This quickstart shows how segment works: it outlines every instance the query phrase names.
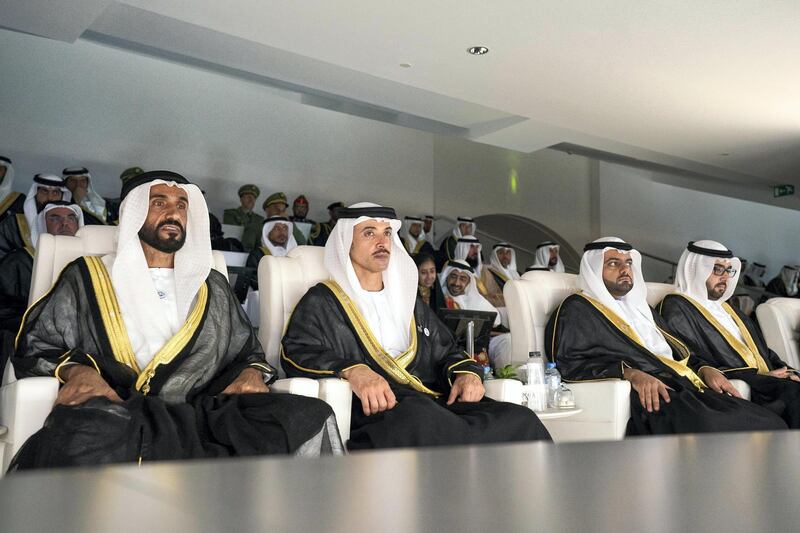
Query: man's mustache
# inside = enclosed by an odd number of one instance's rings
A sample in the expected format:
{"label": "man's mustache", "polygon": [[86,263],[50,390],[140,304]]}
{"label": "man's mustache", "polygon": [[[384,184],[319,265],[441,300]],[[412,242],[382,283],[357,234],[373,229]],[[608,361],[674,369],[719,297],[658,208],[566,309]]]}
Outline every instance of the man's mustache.
{"label": "man's mustache", "polygon": [[185,229],[181,222],[177,220],[165,220],[158,224],[158,225],[156,229],[158,230],[167,225],[173,225],[178,227],[181,231],[181,232],[185,232]]}
{"label": "man's mustache", "polygon": [[390,255],[391,252],[388,250],[382,248],[376,251],[371,255],[376,256],[382,254]]}

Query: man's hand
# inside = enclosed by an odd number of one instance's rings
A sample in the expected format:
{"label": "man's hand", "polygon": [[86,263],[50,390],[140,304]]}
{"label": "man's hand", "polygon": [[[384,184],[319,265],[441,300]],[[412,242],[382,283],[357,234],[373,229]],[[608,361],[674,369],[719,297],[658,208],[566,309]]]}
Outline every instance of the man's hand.
{"label": "man's hand", "polygon": [[719,393],[726,393],[734,397],[741,398],[742,396],[732,383],[725,377],[723,373],[710,367],[704,367],[699,371],[699,375],[706,385],[712,390]]}
{"label": "man's hand", "polygon": [[623,377],[630,382],[633,389],[638,393],[642,407],[649,412],[656,412],[660,410],[660,397],[668,404],[670,401],[668,390],[672,390],[657,378],[637,369],[627,368],[623,372]]}
{"label": "man's hand", "polygon": [[353,392],[361,401],[364,414],[368,416],[391,409],[396,406],[397,402],[395,396],[386,380],[368,367],[364,366],[356,366],[343,372],[342,375],[350,384]]}
{"label": "man's hand", "polygon": [[255,368],[245,368],[234,381],[229,384],[221,393],[231,395],[238,394],[265,393],[270,391],[264,382],[263,373]]}
{"label": "man's hand", "polygon": [[450,394],[448,398],[447,405],[452,405],[455,401],[468,402],[477,402],[481,400],[485,393],[485,389],[480,378],[476,375],[471,373],[458,374],[452,385]]}
{"label": "man's hand", "polygon": [[123,401],[94,368],[79,364],[75,364],[61,368],[60,376],[66,383],[59,389],[55,405],[78,405],[93,397],[105,397],[118,404]]}
{"label": "man's hand", "polygon": [[769,372],[768,375],[779,378],[784,379],[789,379],[795,381],[800,381],[800,377],[794,372],[785,367],[782,368],[778,369]]}

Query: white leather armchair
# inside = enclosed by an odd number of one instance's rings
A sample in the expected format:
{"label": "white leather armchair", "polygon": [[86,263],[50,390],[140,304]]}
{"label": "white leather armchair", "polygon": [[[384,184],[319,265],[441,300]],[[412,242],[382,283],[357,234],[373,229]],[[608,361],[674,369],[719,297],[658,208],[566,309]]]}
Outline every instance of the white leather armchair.
{"label": "white leather armchair", "polygon": [[[523,274],[521,279],[507,282],[504,288],[504,295],[508,311],[512,342],[512,363],[524,363],[530,351],[540,351],[544,356],[545,327],[551,314],[567,296],[577,291],[577,275],[571,274],[534,271]],[[602,382],[580,383],[570,383],[569,387],[573,392],[577,406],[584,411],[569,418],[543,421],[556,442],[603,440],[618,440],[623,438],[630,413],[629,397],[630,383],[623,380],[611,380]]]}
{"label": "white leather armchair", "polygon": [[[551,314],[566,297],[577,291],[577,275],[532,271],[523,275],[522,279],[508,282],[504,289],[512,338],[512,362],[523,363],[531,351],[546,352],[544,345],[546,324]],[[545,424],[556,441],[618,440],[623,439],[630,414],[630,383],[623,380],[604,381],[569,384],[578,406],[583,410],[580,414],[564,419],[547,420]],[[671,285],[660,283],[648,283],[648,304],[654,305],[675,288]]]}
{"label": "white leather armchair", "polygon": [[[0,436],[0,450],[2,454],[2,472],[4,472],[14,455],[29,437],[41,428],[55,401],[58,391],[58,381],[53,377],[34,377],[17,380],[10,363],[4,369],[2,385],[0,389],[0,425],[6,428],[6,433]],[[64,267],[78,257],[90,255],[99,256],[115,251],[118,227],[112,226],[85,226],[74,237],[45,234],[40,235],[34,260],[29,305],[46,294]],[[314,396],[318,395],[318,385],[311,380],[296,383],[276,384],[278,389],[282,387],[293,393]],[[227,276],[227,270],[222,252],[213,251],[213,268]]]}
{"label": "white leather armchair", "polygon": [[759,305],[756,309],[756,315],[766,342],[769,348],[775,351],[782,360],[795,369],[800,368],[800,352],[798,348],[798,339],[800,335],[800,299],[794,298],[773,298]]}
{"label": "white leather armchair", "polygon": [[[509,320],[512,337],[512,362],[523,363],[530,351],[546,352],[544,345],[545,328],[551,314],[566,297],[577,291],[577,275],[532,271],[523,275],[522,279],[508,282],[503,290],[509,314]],[[569,384],[581,413],[572,417],[545,421],[546,426],[555,440],[560,442],[602,440],[619,440],[623,438],[630,415],[630,383],[624,380],[603,381]],[[648,292],[647,301],[650,306],[655,306],[669,293],[675,289],[673,285],[661,283],[647,283]],[[749,398],[750,391],[746,383],[739,380],[731,381],[745,398]]]}
{"label": "white leather armchair", "polygon": [[[324,266],[324,248],[311,246],[298,246],[285,257],[264,256],[261,261],[258,268],[259,291],[261,295],[260,302],[260,318],[259,336],[269,363],[280,369],[280,343],[290,316],[296,305],[309,288],[321,281],[329,279],[329,274]],[[346,442],[349,437],[352,397],[352,393],[348,382],[337,378],[324,378],[319,380],[319,397],[331,405],[336,415],[342,439]],[[521,402],[521,389],[516,388],[520,383],[513,380],[493,380],[487,382],[487,396],[503,401],[514,401],[519,396]]]}
{"label": "white leather armchair", "polygon": [[[280,363],[281,340],[290,316],[296,305],[309,288],[321,281],[328,279],[329,275],[324,266],[324,247],[300,246],[290,251],[286,257],[264,256],[258,265],[258,272],[260,318],[258,335],[269,363],[279,371],[279,376],[285,376]],[[293,378],[281,380],[286,384],[277,384],[272,387],[276,390],[290,392],[296,381],[313,383],[318,389],[318,397],[328,403],[334,411],[342,440],[346,443],[349,438],[352,398],[352,393],[348,382],[337,378],[327,378],[316,380],[307,378]]]}

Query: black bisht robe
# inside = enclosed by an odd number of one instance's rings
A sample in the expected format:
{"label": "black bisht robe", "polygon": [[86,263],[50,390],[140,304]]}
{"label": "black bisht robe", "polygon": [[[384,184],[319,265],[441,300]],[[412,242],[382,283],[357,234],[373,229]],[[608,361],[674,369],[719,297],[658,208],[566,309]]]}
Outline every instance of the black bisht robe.
{"label": "black bisht robe", "polygon": [[107,219],[100,217],[81,206],[82,213],[83,215],[84,225],[108,225]]}
{"label": "black bisht robe", "polygon": [[[790,296],[787,291],[786,286],[784,282],[780,276],[778,276],[771,280],[766,286],[765,291],[769,293],[775,296],[780,297],[798,297],[798,295]],[[767,295],[763,295],[762,302],[768,299]]]}
{"label": "black bisht robe", "polygon": [[6,217],[24,213],[24,203],[27,195],[15,191],[11,191],[0,203],[0,220],[6,219]]}
{"label": "black bisht robe", "polygon": [[281,365],[288,376],[318,378],[339,376],[344,370],[364,364],[386,379],[398,400],[397,406],[381,413],[365,416],[359,399],[353,394],[350,449],[409,447],[519,441],[550,439],[549,434],[533,412],[525,407],[486,398],[480,402],[457,402],[447,407],[446,401],[452,382],[460,372],[470,372],[482,378],[482,367],[455,346],[453,337],[431,309],[418,298],[415,304],[411,346],[407,352],[394,358],[384,352],[373,336],[366,321],[360,314],[356,306],[335,282],[324,282],[312,287],[296,306],[282,341]]}
{"label": "black bisht robe", "polygon": [[30,239],[30,232],[26,217],[22,214],[8,215],[0,222],[0,259],[12,251],[17,249],[26,247],[33,248]]}
{"label": "black bisht robe", "polygon": [[28,440],[13,461],[10,469],[88,465],[108,463],[292,453],[306,455],[342,450],[331,407],[317,399],[278,393],[221,395],[222,391],[247,367],[256,368],[274,379],[275,371],[266,361],[253,329],[231,291],[224,276],[212,269],[185,324],[144,369],[138,369],[108,273],[99,258],[80,258],[66,266],[51,292],[27,312],[12,362],[18,379],[33,376],[57,376],[62,364],[77,362],[96,369],[124,401],[120,405],[98,396],[76,406],[56,405],[41,429]]}
{"label": "black bisht robe", "polygon": [[575,294],[568,297],[552,315],[546,327],[545,347],[550,360],[555,362],[565,381],[573,382],[622,379],[624,368],[638,369],[656,377],[673,390],[669,390],[670,404],[661,400],[659,412],[649,413],[642,407],[638,393],[632,389],[630,396],[631,416],[627,430],[628,435],[767,430],[786,429],[786,425],[777,415],[762,407],[745,400],[718,393],[706,388],[694,371],[701,366],[685,344],[670,334],[660,316],[654,313],[655,322],[673,349],[674,361],[658,357],[636,341],[631,327],[601,303],[580,294]]}
{"label": "black bisht robe", "polygon": [[776,353],[768,348],[760,331],[749,317],[735,307],[724,304],[734,316],[745,340],[745,344],[734,337],[711,315],[698,308],[696,304],[680,294],[671,294],[666,296],[659,307],[659,311],[671,330],[689,347],[701,365],[715,368],[723,372],[728,379],[741,379],[751,387],[751,401],[764,406],[780,415],[791,428],[800,428],[800,382],[769,376],[766,372],[789,366]]}
{"label": "black bisht robe", "polygon": [[[435,314],[441,309],[447,308],[447,303],[441,285],[437,276],[432,287],[430,289],[429,302],[428,304]],[[418,287],[418,299],[424,303],[421,293],[421,289]]]}
{"label": "black bisht robe", "polygon": [[[407,252],[412,256],[422,253],[435,257],[436,252],[431,244],[426,240],[425,240],[418,244],[416,248],[417,249]],[[405,249],[408,250],[407,246],[407,242],[405,238],[401,237],[401,241]]]}
{"label": "black bisht robe", "polygon": [[13,331],[16,336],[23,315],[27,307],[32,275],[33,257],[33,251],[28,248],[21,248],[11,252],[0,260],[0,329]]}
{"label": "black bisht robe", "polygon": [[436,269],[440,272],[446,262],[454,259],[455,250],[457,243],[457,238],[453,235],[449,235],[441,244],[437,254],[436,255]]}

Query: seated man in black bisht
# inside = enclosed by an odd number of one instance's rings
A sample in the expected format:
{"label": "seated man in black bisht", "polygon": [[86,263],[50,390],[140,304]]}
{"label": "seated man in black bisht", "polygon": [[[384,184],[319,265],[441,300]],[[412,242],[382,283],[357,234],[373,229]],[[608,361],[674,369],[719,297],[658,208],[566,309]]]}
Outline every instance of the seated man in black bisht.
{"label": "seated man in black bisht", "polygon": [[12,360],[18,379],[30,376],[55,376],[62,383],[55,406],[43,428],[28,440],[12,463],[11,469],[242,455],[283,454],[314,455],[342,450],[331,408],[320,400],[284,394],[265,394],[276,373],[267,363],[255,334],[223,275],[211,269],[212,255],[209,243],[208,214],[201,190],[176,173],[155,170],[135,177],[123,187],[117,253],[101,257],[82,257],[66,266],[50,293],[27,311]]}
{"label": "seated man in black bisht", "polygon": [[278,257],[284,257],[298,245],[293,234],[294,224],[285,216],[273,216],[267,218],[262,229],[260,245],[253,249],[248,256],[246,263],[247,271],[240,274],[237,278],[234,290],[239,301],[243,303],[248,296],[249,290],[258,291],[258,279],[257,272],[259,264],[262,258],[267,255]]}
{"label": "seated man in black bisht", "polygon": [[773,297],[800,297],[800,289],[798,286],[798,281],[800,277],[800,273],[796,267],[788,265],[784,265],[779,272],[778,275],[767,284],[765,289],[767,294],[764,295],[763,300]]}
{"label": "seated man in black bisht", "polygon": [[282,342],[282,365],[288,376],[322,377],[338,376],[349,381],[354,392],[349,449],[445,445],[549,439],[549,434],[533,412],[521,406],[484,399],[481,366],[456,347],[452,336],[430,308],[417,298],[417,269],[396,235],[400,225],[393,209],[363,202],[339,211],[340,217],[325,246],[325,265],[332,279],[312,287],[296,306]]}
{"label": "seated man in black bisht", "polygon": [[800,379],[776,353],[768,348],[758,328],[744,313],[727,303],[736,288],[741,269],[740,261],[726,246],[714,241],[704,240],[690,243],[680,258],[677,269],[678,292],[666,296],[658,309],[673,332],[686,343],[702,364],[717,370],[728,379],[741,379],[750,385],[752,401],[781,415],[791,428],[800,428]]}
{"label": "seated man in black bisht", "polygon": [[647,289],[641,273],[641,255],[628,244],[617,238],[606,237],[585,246],[578,279],[580,292],[568,297],[552,315],[547,325],[545,346],[549,356],[557,365],[565,380],[578,382],[608,379],[625,379],[631,382],[631,417],[627,429],[628,435],[786,429],[786,424],[778,416],[766,409],[738,397],[737,389],[717,371],[702,365],[685,344],[668,332],[663,321],[646,303]]}
{"label": "seated man in black bisht", "polygon": [[[0,260],[0,334],[3,340],[3,352],[0,356],[0,368],[5,368],[7,354],[13,351],[13,344],[23,316],[27,308],[32,278],[34,249],[27,246],[12,251]],[[84,225],[83,212],[76,203],[59,201],[47,203],[37,217],[38,233],[72,236]]]}
{"label": "seated man in black bisht", "polygon": [[0,220],[0,258],[14,250],[25,247],[35,248],[38,235],[37,217],[47,203],[53,201],[71,200],[71,194],[60,177],[49,174],[37,174],[24,200],[22,213],[10,213]]}

